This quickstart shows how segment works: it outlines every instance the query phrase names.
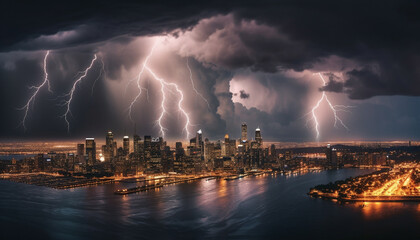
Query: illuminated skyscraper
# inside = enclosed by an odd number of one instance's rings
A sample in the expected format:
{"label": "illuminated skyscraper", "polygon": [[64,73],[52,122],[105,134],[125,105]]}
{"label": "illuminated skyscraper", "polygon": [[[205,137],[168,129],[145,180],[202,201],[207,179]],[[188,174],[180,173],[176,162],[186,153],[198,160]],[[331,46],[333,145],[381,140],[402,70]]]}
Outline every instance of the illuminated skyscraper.
{"label": "illuminated skyscraper", "polygon": [[113,144],[114,141],[114,137],[112,131],[108,131],[106,137],[106,146],[105,150],[104,155],[106,161],[109,161],[115,156]]}
{"label": "illuminated skyscraper", "polygon": [[197,131],[196,136],[196,147],[198,148],[202,148],[203,146],[202,134],[202,130],[201,129]]}
{"label": "illuminated skyscraper", "polygon": [[260,128],[258,127],[255,131],[255,140],[261,147],[262,145],[262,138]]}
{"label": "illuminated skyscraper", "polygon": [[95,144],[94,138],[86,138],[86,146],[87,164],[89,165],[93,165],[96,161],[96,142]]}
{"label": "illuminated skyscraper", "polygon": [[112,146],[113,142],[113,138],[114,138],[112,131],[108,131],[106,137],[106,145],[108,146]]}
{"label": "illuminated skyscraper", "polygon": [[130,149],[129,136],[124,136],[123,141],[123,148],[125,155],[128,155],[130,151]]}
{"label": "illuminated skyscraper", "polygon": [[247,125],[246,123],[242,123],[241,128],[241,139],[242,143],[243,141],[247,141]]}

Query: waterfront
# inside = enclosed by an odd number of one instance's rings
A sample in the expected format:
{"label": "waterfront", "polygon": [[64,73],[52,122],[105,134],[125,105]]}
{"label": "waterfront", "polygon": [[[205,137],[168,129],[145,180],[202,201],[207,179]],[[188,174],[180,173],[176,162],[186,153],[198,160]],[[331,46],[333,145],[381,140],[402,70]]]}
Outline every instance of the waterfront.
{"label": "waterfront", "polygon": [[236,238],[260,239],[264,238],[279,239],[335,238],[340,233],[340,239],[375,239],[394,238],[402,236],[420,237],[420,203],[374,203],[341,205],[335,202],[310,198],[307,194],[309,188],[349,177],[368,173],[373,170],[341,169],[291,176],[253,176],[230,181],[213,179],[208,181],[204,180],[167,186],[166,188],[122,196],[113,194],[114,191],[123,187],[135,187],[136,183],[120,183],[65,190],[60,190],[4,181],[0,181],[0,205],[1,211],[0,222],[2,239],[86,239],[140,239],[145,238],[166,239]]}

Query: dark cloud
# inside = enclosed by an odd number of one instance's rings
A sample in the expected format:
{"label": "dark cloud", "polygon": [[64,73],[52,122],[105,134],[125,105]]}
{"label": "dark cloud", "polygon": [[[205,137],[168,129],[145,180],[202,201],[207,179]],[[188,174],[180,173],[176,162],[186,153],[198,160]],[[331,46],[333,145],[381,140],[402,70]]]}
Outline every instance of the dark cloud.
{"label": "dark cloud", "polygon": [[[333,56],[351,62],[351,66],[334,66],[344,74],[341,79],[329,74],[328,84],[319,90],[345,93],[352,99],[366,99],[381,95],[399,95],[420,96],[419,50],[420,28],[419,3],[410,1],[328,1],[316,2],[308,0],[296,1],[218,1],[204,2],[190,1],[176,2],[166,1],[127,1],[120,3],[113,1],[34,1],[27,3],[12,0],[2,4],[0,19],[3,23],[0,27],[0,80],[1,98],[0,108],[3,118],[0,125],[2,136],[24,136],[20,128],[14,128],[22,117],[16,108],[23,105],[30,92],[26,87],[42,78],[42,54],[38,50],[53,49],[49,69],[53,87],[57,92],[55,96],[43,91],[31,112],[31,126],[28,135],[37,136],[66,134],[64,122],[58,116],[63,112],[52,99],[67,91],[76,73],[85,67],[95,52],[105,63],[106,74],[101,78],[115,81],[99,81],[93,96],[90,88],[99,72],[98,66],[78,90],[79,100],[74,102],[72,122],[74,126],[73,136],[100,133],[109,128],[131,128],[131,124],[126,117],[126,107],[115,103],[110,97],[112,91],[117,91],[114,82],[126,80],[131,70],[136,69],[152,43],[139,40],[136,36],[171,35],[172,39],[169,44],[179,56],[166,59],[165,69],[161,69],[162,75],[172,80],[173,76],[184,76],[174,79],[186,88],[190,87],[186,72],[183,57],[190,57],[198,88],[209,101],[210,108],[195,95],[188,96],[188,107],[195,112],[197,124],[201,124],[216,135],[236,127],[243,117],[252,124],[270,122],[269,133],[288,133],[284,126],[293,125],[302,114],[307,104],[307,90],[302,82],[272,76],[269,80],[257,77],[255,81],[279,92],[271,112],[232,102],[232,95],[229,91],[229,78],[239,71],[250,70],[257,74],[263,72],[280,74],[288,70],[312,70],[317,65],[323,65],[322,72],[330,72],[328,61]],[[154,116],[152,112],[154,104],[137,110],[140,121],[153,122]],[[253,100],[259,96],[248,90],[238,94],[241,98],[251,93]],[[295,136],[305,136],[302,130],[294,125]],[[37,55],[31,58],[19,57],[24,52]],[[177,122],[176,117],[169,117],[168,122]],[[149,124],[142,130],[147,130],[156,127]],[[150,97],[155,101],[159,101],[159,95]],[[170,65],[170,59],[178,63]]]}
{"label": "dark cloud", "polygon": [[250,96],[250,94],[245,92],[245,90],[240,90],[240,98],[243,99],[248,99]]}
{"label": "dark cloud", "polygon": [[[213,46],[219,46],[218,51],[209,51],[207,56],[191,53],[184,54],[194,55],[198,60],[231,69],[244,68],[248,67],[256,71],[275,72],[281,70],[293,69],[299,71],[310,68],[315,64],[330,56],[338,56],[356,61],[361,67],[348,72],[348,78],[345,84],[351,98],[366,98],[377,95],[419,95],[418,87],[409,84],[417,81],[418,75],[415,71],[418,61],[420,33],[420,17],[417,13],[420,8],[420,3],[412,1],[348,1],[340,2],[329,0],[321,3],[308,0],[296,1],[261,1],[257,3],[244,1],[215,1],[204,3],[185,1],[181,4],[167,1],[130,1],[118,4],[114,1],[95,1],[83,2],[75,1],[7,2],[3,8],[0,20],[5,23],[1,27],[0,51],[66,48],[97,43],[107,40],[130,36],[146,36],[169,33],[177,29],[182,29],[173,35],[182,37],[183,32],[191,29],[204,18],[215,16],[225,16],[209,20],[192,36],[197,43],[205,46],[212,36]],[[368,66],[377,65],[382,72],[368,72]],[[337,91],[340,86],[332,83],[324,90]],[[401,75],[408,77],[401,81]]]}
{"label": "dark cloud", "polygon": [[335,92],[339,93],[343,92],[344,88],[344,84],[340,78],[335,75],[331,73],[325,75],[329,76],[328,77],[328,81],[329,80],[326,85],[320,88],[320,91],[324,91]]}

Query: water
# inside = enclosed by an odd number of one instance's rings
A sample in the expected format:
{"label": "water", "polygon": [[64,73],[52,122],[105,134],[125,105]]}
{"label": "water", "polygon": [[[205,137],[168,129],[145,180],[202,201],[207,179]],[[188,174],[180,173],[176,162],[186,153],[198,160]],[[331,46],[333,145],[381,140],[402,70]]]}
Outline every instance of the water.
{"label": "water", "polygon": [[283,176],[268,176],[250,177],[231,181],[217,180],[203,181],[167,186],[159,190],[123,196],[112,194],[117,189],[123,187],[131,187],[136,184],[113,184],[67,190],[58,190],[4,181],[0,181],[0,239],[162,239],[201,239],[206,238],[221,239],[381,239],[408,236],[420,239],[420,203],[368,203],[364,208],[357,204],[340,205],[334,202],[310,198],[306,194],[312,186],[366,173],[370,170],[342,169],[289,177]]}

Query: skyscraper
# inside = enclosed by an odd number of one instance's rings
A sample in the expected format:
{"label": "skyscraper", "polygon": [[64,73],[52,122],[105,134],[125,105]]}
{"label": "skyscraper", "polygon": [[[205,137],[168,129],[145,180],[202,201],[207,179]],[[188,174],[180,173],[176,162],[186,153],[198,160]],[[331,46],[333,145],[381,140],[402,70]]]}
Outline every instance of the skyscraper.
{"label": "skyscraper", "polygon": [[86,146],[87,164],[89,165],[93,165],[96,161],[96,142],[95,144],[94,138],[86,138]]}
{"label": "skyscraper", "polygon": [[247,125],[246,123],[242,123],[241,128],[241,139],[242,143],[243,141],[247,141]]}
{"label": "skyscraper", "polygon": [[83,144],[77,144],[77,162],[82,163],[84,159],[85,151],[85,145]]}
{"label": "skyscraper", "polygon": [[262,138],[260,128],[258,127],[255,131],[255,140],[261,147],[262,145]]}
{"label": "skyscraper", "polygon": [[106,145],[108,146],[112,146],[113,142],[113,138],[114,138],[112,131],[108,131],[106,137]]}
{"label": "skyscraper", "polygon": [[114,151],[113,144],[114,137],[112,131],[108,131],[106,137],[106,146],[105,150],[104,155],[106,161],[110,161],[115,155]]}
{"label": "skyscraper", "polygon": [[130,149],[129,136],[124,136],[123,141],[123,148],[125,155],[128,155],[130,151]]}
{"label": "skyscraper", "polygon": [[196,147],[198,148],[202,148],[203,146],[202,134],[202,130],[201,129],[197,131],[196,136]]}
{"label": "skyscraper", "polygon": [[144,139],[144,157],[146,161],[149,159],[150,159],[151,150],[151,146],[152,138],[151,136],[146,136],[145,134]]}

